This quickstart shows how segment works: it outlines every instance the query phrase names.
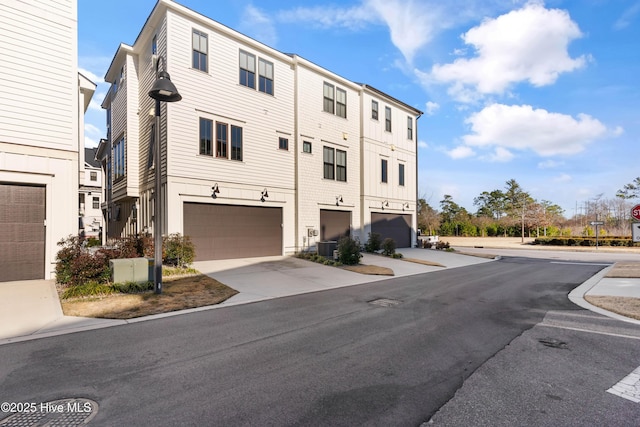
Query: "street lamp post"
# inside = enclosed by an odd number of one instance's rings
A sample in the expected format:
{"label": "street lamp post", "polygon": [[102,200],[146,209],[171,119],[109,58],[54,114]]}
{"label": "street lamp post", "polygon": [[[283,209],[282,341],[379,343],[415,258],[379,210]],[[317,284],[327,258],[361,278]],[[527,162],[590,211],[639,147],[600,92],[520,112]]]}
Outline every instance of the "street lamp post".
{"label": "street lamp post", "polygon": [[[161,102],[176,102],[182,99],[175,86],[171,81],[169,75],[166,71],[166,63],[163,56],[158,56],[156,64],[156,79],[148,95],[155,100],[155,151],[154,155],[155,169],[155,183],[154,196],[155,200],[154,225],[154,290],[156,294],[162,294],[162,221],[163,217],[162,213],[161,178],[162,180],[161,167],[160,112]],[[163,63],[165,71],[159,71],[161,59]]]}

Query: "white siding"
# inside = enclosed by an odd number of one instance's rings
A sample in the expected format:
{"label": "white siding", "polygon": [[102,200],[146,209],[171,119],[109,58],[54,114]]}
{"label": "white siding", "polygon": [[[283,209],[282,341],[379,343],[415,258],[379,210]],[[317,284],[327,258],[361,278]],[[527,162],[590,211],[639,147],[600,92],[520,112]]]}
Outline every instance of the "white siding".
{"label": "white siding", "polygon": [[77,33],[76,0],[49,1],[43,0],[28,0],[19,2],[13,1],[0,3],[0,49],[2,56],[0,63],[0,74],[3,86],[3,94],[0,98],[0,141],[26,145],[66,150],[78,152],[78,122]]}
{"label": "white siding", "polygon": [[[309,239],[307,229],[311,228],[320,230],[320,209],[350,211],[354,236],[361,238],[360,233],[360,143],[359,139],[360,117],[360,103],[358,91],[354,90],[349,82],[322,70],[299,64],[297,68],[297,94],[298,142],[297,153],[299,161],[298,166],[298,244],[300,248],[315,245],[321,236]],[[347,152],[347,182],[334,180],[324,179],[324,167],[323,150],[324,146]],[[347,119],[323,111],[323,89],[325,81],[347,92]],[[304,140],[312,143],[312,154],[302,152]],[[336,206],[337,196],[342,196],[343,202]]]}

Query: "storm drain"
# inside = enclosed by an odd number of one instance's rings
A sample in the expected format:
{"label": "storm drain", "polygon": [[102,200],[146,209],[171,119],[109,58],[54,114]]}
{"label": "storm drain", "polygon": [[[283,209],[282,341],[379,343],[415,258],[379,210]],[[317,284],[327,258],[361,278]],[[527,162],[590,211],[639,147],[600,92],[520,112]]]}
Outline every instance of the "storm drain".
{"label": "storm drain", "polygon": [[371,304],[376,305],[384,307],[392,307],[400,304],[402,301],[384,298],[380,298],[368,302]]}
{"label": "storm drain", "polygon": [[83,398],[70,398],[41,403],[19,402],[12,403],[3,401],[1,413],[13,413],[8,417],[0,421],[0,426],[5,427],[67,427],[82,426],[87,424],[94,418],[98,411],[98,404],[94,401]]}

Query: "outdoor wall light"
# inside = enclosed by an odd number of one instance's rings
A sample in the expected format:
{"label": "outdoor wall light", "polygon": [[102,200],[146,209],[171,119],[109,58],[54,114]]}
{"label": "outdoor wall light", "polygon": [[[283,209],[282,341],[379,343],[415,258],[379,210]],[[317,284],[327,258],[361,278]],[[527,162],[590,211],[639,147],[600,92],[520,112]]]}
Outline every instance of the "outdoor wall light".
{"label": "outdoor wall light", "polygon": [[410,203],[407,202],[403,203],[402,208],[403,212],[405,209],[409,209],[409,204]]}
{"label": "outdoor wall light", "polygon": [[218,187],[218,183],[215,183],[214,186],[211,187],[212,194],[211,195],[212,198],[215,199],[217,198],[217,194],[221,193],[220,192]]}
{"label": "outdoor wall light", "polygon": [[339,203],[343,203],[343,199],[341,195],[337,196],[336,197],[336,206],[339,206]]}
{"label": "outdoor wall light", "polygon": [[[155,100],[155,141],[157,141],[155,149],[155,161],[154,210],[154,290],[155,294],[162,294],[162,219],[163,221],[161,183],[162,177],[161,171],[162,167],[161,160],[160,117],[161,107],[161,102],[176,102],[182,99],[175,86],[171,81],[169,75],[166,71],[166,63],[164,57],[159,56],[155,65],[156,70],[156,80],[148,94],[151,98]],[[160,71],[160,63],[161,59],[165,70]]]}
{"label": "outdoor wall light", "polygon": [[388,200],[386,200],[382,202],[382,210],[384,210],[384,208],[389,206]]}
{"label": "outdoor wall light", "polygon": [[261,202],[265,202],[265,198],[268,198],[269,196],[266,188],[261,192],[261,196],[260,200]]}

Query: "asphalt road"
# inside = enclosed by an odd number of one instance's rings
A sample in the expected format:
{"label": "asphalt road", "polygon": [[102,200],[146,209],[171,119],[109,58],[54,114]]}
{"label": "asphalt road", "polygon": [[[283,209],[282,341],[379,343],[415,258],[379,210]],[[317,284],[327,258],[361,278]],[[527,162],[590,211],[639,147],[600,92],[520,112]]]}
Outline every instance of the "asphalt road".
{"label": "asphalt road", "polygon": [[[539,381],[554,387],[548,376],[564,389],[546,392],[560,415],[580,410],[584,400],[564,398],[574,389],[590,389],[590,409],[606,414],[617,411],[629,416],[640,416],[633,403],[603,392],[604,384],[618,381],[638,365],[638,340],[591,333],[579,340],[562,336],[578,331],[541,326],[547,314],[572,316],[590,313],[568,302],[567,293],[604,267],[600,265],[554,264],[544,260],[508,258],[499,261],[467,267],[149,321],[129,325],[0,346],[0,402],[44,402],[71,397],[83,397],[96,401],[100,409],[90,425],[219,425],[229,426],[252,425],[373,425],[418,425],[430,419],[443,425],[498,425],[494,422],[472,422],[482,419],[467,406],[494,389],[502,390],[503,406],[498,398],[486,397],[496,404],[488,419],[504,421],[502,425],[529,425],[517,420],[541,421],[535,425],[592,425],[587,423],[566,424],[557,419],[550,405],[526,417],[508,405],[529,401],[528,383]],[[562,338],[571,344],[567,350],[542,346],[538,337]],[[590,357],[593,353],[593,360],[574,372],[572,365]],[[554,350],[552,359],[540,358],[538,352]],[[392,306],[370,303],[381,298]],[[522,376],[509,375],[520,368]],[[464,410],[465,419],[454,418]],[[610,359],[613,348],[621,349]]]}

